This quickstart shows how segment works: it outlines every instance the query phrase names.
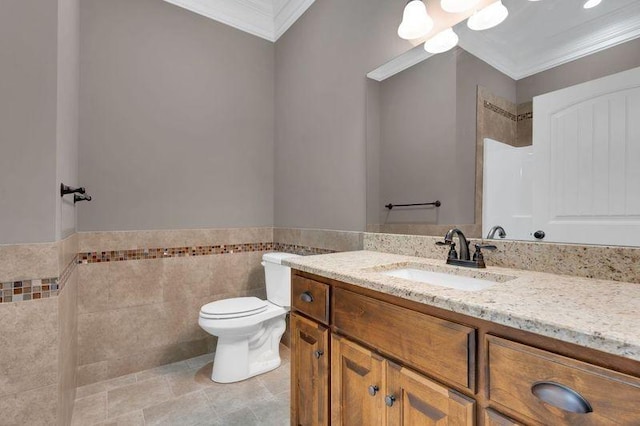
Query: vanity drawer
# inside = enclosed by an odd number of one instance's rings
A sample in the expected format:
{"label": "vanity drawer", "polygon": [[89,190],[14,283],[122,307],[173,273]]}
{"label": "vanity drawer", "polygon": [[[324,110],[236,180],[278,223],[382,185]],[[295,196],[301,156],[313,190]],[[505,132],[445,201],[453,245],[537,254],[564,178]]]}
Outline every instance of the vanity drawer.
{"label": "vanity drawer", "polygon": [[338,331],[363,342],[387,355],[394,357],[403,363],[448,383],[473,390],[475,386],[475,358],[475,329],[361,295],[339,288],[334,288],[332,305],[333,313],[333,323]]}
{"label": "vanity drawer", "polygon": [[[489,356],[489,375],[488,394],[490,402],[499,404],[537,423],[559,425],[598,425],[609,424],[640,425],[640,379],[548,352],[492,336],[486,336]],[[591,412],[583,413],[575,412],[583,409]]]}
{"label": "vanity drawer", "polygon": [[310,317],[328,325],[329,315],[329,285],[316,281],[298,276],[292,275],[292,291],[291,298],[292,305],[297,311],[301,312]]}

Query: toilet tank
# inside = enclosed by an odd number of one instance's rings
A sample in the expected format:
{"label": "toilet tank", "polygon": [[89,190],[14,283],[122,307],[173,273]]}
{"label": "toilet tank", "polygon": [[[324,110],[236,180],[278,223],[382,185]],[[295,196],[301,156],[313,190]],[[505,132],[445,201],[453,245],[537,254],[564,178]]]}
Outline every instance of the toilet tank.
{"label": "toilet tank", "polygon": [[265,273],[267,300],[279,306],[288,307],[291,305],[290,293],[291,291],[291,268],[282,264],[282,260],[285,259],[299,256],[295,254],[274,252],[264,254],[262,263]]}

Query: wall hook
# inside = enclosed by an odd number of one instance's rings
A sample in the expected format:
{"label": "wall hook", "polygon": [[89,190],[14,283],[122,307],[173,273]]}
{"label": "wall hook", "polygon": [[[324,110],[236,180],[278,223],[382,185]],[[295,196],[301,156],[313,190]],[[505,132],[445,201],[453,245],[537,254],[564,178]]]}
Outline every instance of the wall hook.
{"label": "wall hook", "polygon": [[79,201],[91,201],[92,199],[92,197],[88,195],[83,194],[81,195],[74,194],[74,204],[78,202]]}
{"label": "wall hook", "polygon": [[60,189],[60,193],[61,197],[67,194],[77,193],[84,194],[86,193],[86,189],[83,187],[74,188],[69,186],[62,183],[61,182]]}

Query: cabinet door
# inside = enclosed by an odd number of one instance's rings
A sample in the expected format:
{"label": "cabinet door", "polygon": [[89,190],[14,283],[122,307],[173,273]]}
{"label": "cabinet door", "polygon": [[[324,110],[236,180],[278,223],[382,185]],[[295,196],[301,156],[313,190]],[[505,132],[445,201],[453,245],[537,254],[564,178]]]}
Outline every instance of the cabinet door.
{"label": "cabinet door", "polygon": [[439,425],[458,426],[474,424],[474,416],[475,402],[404,367],[388,362],[387,367],[388,395],[385,395],[387,406],[387,425],[392,426],[416,426]]}
{"label": "cabinet door", "polygon": [[332,354],[331,367],[331,410],[332,425],[337,426],[375,426],[384,424],[384,391],[385,387],[384,374],[384,361],[380,357],[352,342],[332,334],[331,339],[331,350]]}
{"label": "cabinet door", "polygon": [[329,425],[329,401],[328,338],[329,334],[328,329],[314,322],[292,313],[290,322],[291,326],[292,379],[291,394],[291,424],[299,426]]}
{"label": "cabinet door", "polygon": [[484,412],[484,418],[485,426],[522,426],[521,424],[495,411],[487,408]]}

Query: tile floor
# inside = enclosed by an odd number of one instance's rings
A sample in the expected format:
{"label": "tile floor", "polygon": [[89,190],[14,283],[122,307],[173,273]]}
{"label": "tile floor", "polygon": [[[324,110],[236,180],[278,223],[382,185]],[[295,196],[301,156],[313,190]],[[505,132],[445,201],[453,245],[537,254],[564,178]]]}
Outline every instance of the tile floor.
{"label": "tile floor", "polygon": [[242,382],[221,385],[211,381],[212,355],[210,354],[78,388],[73,415],[72,426],[110,425],[117,426],[160,425],[193,426],[250,426],[254,425],[289,426],[290,376],[289,349],[281,345],[282,364],[278,369]]}

